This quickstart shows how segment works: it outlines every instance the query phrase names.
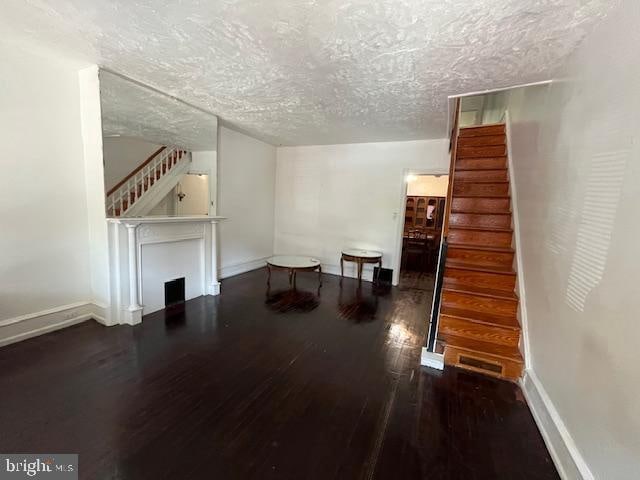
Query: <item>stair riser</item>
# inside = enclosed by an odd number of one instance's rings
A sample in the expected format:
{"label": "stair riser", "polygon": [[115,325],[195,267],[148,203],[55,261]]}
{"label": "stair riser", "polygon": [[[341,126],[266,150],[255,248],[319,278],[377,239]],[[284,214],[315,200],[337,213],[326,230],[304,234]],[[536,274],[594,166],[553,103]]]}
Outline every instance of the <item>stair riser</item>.
{"label": "stair riser", "polygon": [[491,135],[471,137],[461,137],[458,142],[459,147],[489,146],[500,146],[505,145],[505,135],[504,134],[500,135]]}
{"label": "stair riser", "polygon": [[505,196],[509,195],[509,183],[475,183],[455,182],[454,180],[453,196],[478,196],[482,197],[501,196]]}
{"label": "stair riser", "polygon": [[506,157],[485,157],[483,158],[462,158],[456,160],[456,172],[460,170],[487,170],[506,169],[508,165]]}
{"label": "stair riser", "polygon": [[468,244],[482,246],[510,247],[512,243],[512,232],[477,231],[456,229],[455,227],[450,227],[448,237],[449,243]]}
{"label": "stair riser", "polygon": [[[519,379],[522,373],[523,365],[522,363],[499,358],[484,354],[481,352],[473,352],[458,348],[451,345],[446,345],[444,355],[446,364],[500,378],[511,380],[515,380]],[[488,369],[489,365],[495,366],[495,369]]]}
{"label": "stair riser", "polygon": [[506,146],[502,145],[498,146],[476,146],[472,147],[458,146],[456,152],[457,158],[474,157],[488,157],[505,156],[507,152],[506,151]]}
{"label": "stair riser", "polygon": [[442,301],[443,305],[461,309],[506,316],[516,316],[518,305],[517,301],[488,297],[465,292],[456,292],[445,290],[442,295]]}
{"label": "stair riser", "polygon": [[469,249],[455,248],[450,245],[447,251],[447,258],[459,262],[463,262],[467,264],[488,267],[508,267],[513,265],[514,254],[511,252],[502,252],[482,251]]}
{"label": "stair riser", "polygon": [[463,138],[470,137],[492,135],[496,135],[505,134],[505,125],[492,125],[490,126],[461,128],[459,132],[459,137]]}
{"label": "stair riser", "polygon": [[456,213],[455,212],[450,215],[450,220],[449,225],[452,227],[456,226],[477,227],[484,227],[507,228],[511,228],[511,214],[502,215],[482,214]]}
{"label": "stair riser", "polygon": [[510,198],[452,198],[452,212],[461,212],[490,213],[499,212],[503,213],[510,212]]}
{"label": "stair riser", "polygon": [[510,329],[493,326],[485,325],[446,315],[440,315],[438,330],[443,334],[448,334],[501,345],[517,347],[519,343],[520,335],[519,330]]}
{"label": "stair riser", "polygon": [[504,182],[509,181],[507,170],[464,170],[464,171],[455,171],[455,181],[474,182],[479,182],[477,183],[485,182],[489,183],[494,182]]}
{"label": "stair riser", "polygon": [[444,275],[445,280],[450,280],[460,284],[471,285],[484,288],[490,288],[507,292],[513,292],[515,288],[515,275],[502,274],[467,270],[454,268],[450,267],[446,267]]}

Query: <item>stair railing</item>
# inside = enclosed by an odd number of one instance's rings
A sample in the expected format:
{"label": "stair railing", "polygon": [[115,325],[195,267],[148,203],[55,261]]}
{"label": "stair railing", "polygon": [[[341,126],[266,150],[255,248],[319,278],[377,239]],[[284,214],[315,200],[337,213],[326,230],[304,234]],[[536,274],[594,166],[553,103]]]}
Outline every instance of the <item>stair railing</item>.
{"label": "stair railing", "polygon": [[158,150],[116,185],[107,192],[107,200],[106,202],[108,214],[112,216],[121,216],[149,190],[153,184],[159,180],[168,173],[170,169],[178,163],[188,152],[179,148],[175,147],[163,147]]}
{"label": "stair railing", "polygon": [[459,129],[459,118],[461,106],[461,101],[458,97],[455,102],[455,108],[453,125],[450,138],[450,145],[449,149],[451,154],[447,195],[445,205],[445,214],[443,224],[442,236],[440,244],[439,258],[436,277],[429,329],[425,346],[428,352],[434,352],[436,344],[441,297],[444,278],[444,274],[448,244],[449,219],[452,205],[453,191]]}

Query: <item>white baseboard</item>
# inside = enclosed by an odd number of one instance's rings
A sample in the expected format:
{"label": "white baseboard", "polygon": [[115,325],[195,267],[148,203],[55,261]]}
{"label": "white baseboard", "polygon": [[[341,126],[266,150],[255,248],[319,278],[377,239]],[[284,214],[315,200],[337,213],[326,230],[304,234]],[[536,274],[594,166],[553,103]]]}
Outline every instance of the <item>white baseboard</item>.
{"label": "white baseboard", "polygon": [[90,302],[79,302],[65,305],[0,321],[0,347],[67,327],[93,318],[104,324],[105,322],[107,308]]}
{"label": "white baseboard", "polygon": [[[345,262],[344,269],[344,278],[357,278],[357,271],[356,264],[351,262]],[[373,280],[373,268],[378,265],[368,264],[363,265],[362,280],[370,282],[374,281]],[[340,276],[341,272],[340,265],[326,264],[321,265],[323,273]]]}
{"label": "white baseboard", "polygon": [[272,256],[268,256],[245,262],[242,262],[230,265],[220,268],[219,275],[219,279],[224,279],[261,268],[266,266],[266,260]]}
{"label": "white baseboard", "polygon": [[560,476],[564,480],[595,480],[593,475],[556,409],[543,386],[533,370],[527,369],[520,383],[530,409]]}
{"label": "white baseboard", "polygon": [[433,352],[429,352],[426,347],[423,347],[421,353],[421,365],[431,368],[439,370],[444,370],[444,355]]}

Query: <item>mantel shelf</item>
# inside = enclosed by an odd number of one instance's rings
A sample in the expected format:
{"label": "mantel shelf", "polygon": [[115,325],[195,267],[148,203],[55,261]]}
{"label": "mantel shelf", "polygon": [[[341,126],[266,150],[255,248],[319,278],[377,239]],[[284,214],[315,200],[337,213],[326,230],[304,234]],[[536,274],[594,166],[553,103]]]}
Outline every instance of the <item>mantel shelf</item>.
{"label": "mantel shelf", "polygon": [[228,217],[217,216],[196,215],[192,216],[162,216],[140,217],[129,217],[107,218],[107,221],[113,223],[129,225],[151,224],[162,223],[184,223],[191,222],[216,223],[225,219]]}

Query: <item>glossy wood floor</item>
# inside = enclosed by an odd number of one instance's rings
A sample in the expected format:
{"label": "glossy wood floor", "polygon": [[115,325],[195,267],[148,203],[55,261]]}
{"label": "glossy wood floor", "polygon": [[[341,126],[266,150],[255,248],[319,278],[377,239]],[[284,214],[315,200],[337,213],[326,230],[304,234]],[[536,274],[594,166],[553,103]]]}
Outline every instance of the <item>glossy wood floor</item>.
{"label": "glossy wood floor", "polygon": [[401,288],[375,289],[366,282],[359,291],[356,281],[327,275],[318,297],[316,275],[298,275],[298,292],[286,292],[287,278],[274,275],[271,291],[266,294],[266,272],[259,270],[223,281],[223,295],[192,300],[181,309],[149,315],[139,327],[106,327],[90,322],[0,349],[0,452],[80,453],[80,479],[510,479],[557,479],[557,474],[520,392],[516,385],[452,369],[437,373],[418,366],[432,294],[428,284],[409,281]]}

